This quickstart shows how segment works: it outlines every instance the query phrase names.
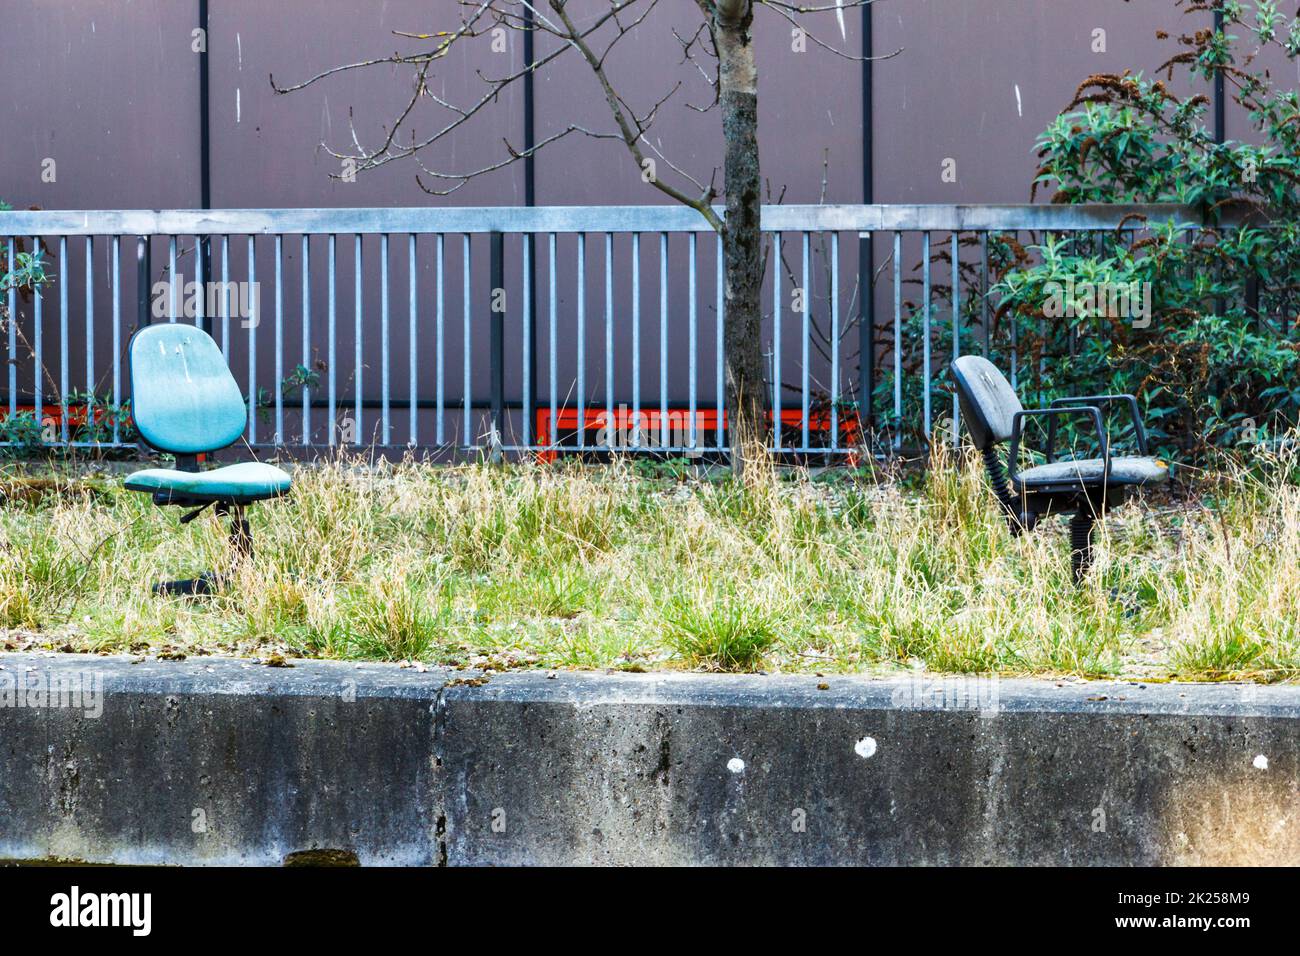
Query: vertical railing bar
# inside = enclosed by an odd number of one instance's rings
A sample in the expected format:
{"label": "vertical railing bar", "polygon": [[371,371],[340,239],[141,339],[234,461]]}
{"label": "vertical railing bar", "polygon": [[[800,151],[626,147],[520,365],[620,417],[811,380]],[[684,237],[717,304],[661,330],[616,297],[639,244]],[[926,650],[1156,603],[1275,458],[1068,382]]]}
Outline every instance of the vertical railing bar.
{"label": "vertical railing bar", "polygon": [[640,409],[641,401],[640,387],[641,369],[640,342],[640,233],[634,232],[631,237],[632,283],[631,319],[632,327],[632,412],[631,426],[633,447],[640,448],[643,440]]}
{"label": "vertical railing bar", "polygon": [[988,278],[988,232],[984,231],[980,233],[981,261],[980,291],[981,301],[980,307],[984,357],[989,358],[991,347],[991,331],[989,327]]}
{"label": "vertical railing bar", "polygon": [[[1011,309],[1009,313],[1011,343],[1010,380],[1013,391],[1018,389],[1018,368],[1019,364],[1018,347],[1018,331],[1017,310]],[[1018,238],[1013,234],[1012,239]]]}
{"label": "vertical railing bar", "polygon": [[274,246],[275,266],[275,296],[276,304],[274,345],[275,349],[274,364],[274,401],[275,429],[273,441],[276,446],[281,445],[284,439],[283,408],[283,318],[283,236],[276,233]]}
{"label": "vertical railing bar", "polygon": [[605,311],[605,393],[606,415],[605,433],[607,438],[607,447],[612,449],[617,443],[613,437],[618,433],[614,412],[613,286],[613,233],[606,232],[604,237],[605,269],[604,299]]}
{"label": "vertical railing bar", "polygon": [[222,238],[222,251],[221,255],[222,267],[221,312],[222,325],[221,345],[223,355],[229,362],[230,342],[230,304],[229,281],[229,235],[225,234]]}
{"label": "vertical railing bar", "polygon": [[354,390],[355,444],[360,445],[363,440],[363,392],[362,388],[363,366],[363,235],[358,233],[354,235],[354,321],[355,325],[353,386]]}
{"label": "vertical railing bar", "polygon": [[[93,400],[96,390],[94,370],[95,351],[94,346],[94,236],[86,236],[85,241],[85,315],[86,345],[85,362],[86,374],[85,381],[87,395],[91,398],[87,410],[88,416],[93,414],[94,404]],[[94,423],[87,421],[88,426]]]}
{"label": "vertical railing bar", "polygon": [[301,362],[303,371],[302,396],[302,444],[305,448],[311,445],[311,388],[307,375],[312,367],[311,356],[311,291],[310,268],[310,234],[302,234],[302,300],[301,304],[302,326],[302,357]]}
{"label": "vertical railing bar", "polygon": [[715,288],[715,421],[716,439],[719,449],[726,447],[725,421],[726,411],[725,391],[724,312],[724,251],[722,235],[718,234],[716,238]]}
{"label": "vertical railing bar", "polygon": [[[38,430],[44,435],[44,411],[43,402],[44,380],[43,349],[43,303],[44,297],[41,290],[43,283],[33,284],[34,303],[33,355],[34,365],[34,413]],[[32,237],[33,253],[40,250],[40,236]]]}
{"label": "vertical railing bar", "polygon": [[801,275],[802,293],[800,298],[802,307],[801,328],[801,432],[802,451],[807,454],[810,447],[810,368],[811,311],[810,266],[810,232],[804,231],[801,237],[802,269]]}
{"label": "vertical railing bar", "polygon": [[390,396],[390,319],[389,304],[389,233],[381,233],[380,238],[380,263],[381,283],[380,322],[381,342],[381,425],[382,443],[385,447],[391,445]]}
{"label": "vertical railing bar", "polygon": [[839,367],[840,363],[839,346],[840,339],[839,326],[839,232],[831,232],[831,285],[830,298],[831,304],[830,327],[831,350],[830,391],[830,443],[832,451],[838,449],[838,438],[839,418],[838,414],[839,396]]}
{"label": "vertical railing bar", "polygon": [[689,447],[695,450],[697,439],[698,338],[697,251],[697,233],[692,231],[689,235],[689,280],[688,284],[689,304],[688,308],[689,338],[688,348],[689,356],[689,432]]}
{"label": "vertical railing bar", "polygon": [[521,418],[522,446],[530,447],[535,443],[533,434],[535,407],[535,398],[533,390],[533,375],[535,344],[533,304],[533,269],[532,254],[534,238],[531,234],[521,235],[521,280],[523,307],[521,319],[521,385],[522,413]]}
{"label": "vertical railing bar", "polygon": [[[1102,237],[1099,233],[1093,232],[1088,234],[1088,243],[1089,255],[1094,258],[1100,258],[1104,257],[1104,241]],[[1096,331],[1099,337],[1106,339],[1109,346],[1110,341],[1109,329],[1105,327],[1105,323],[1098,323]]]}
{"label": "vertical railing bar", "polygon": [[924,442],[928,448],[932,435],[931,354],[931,233],[925,230],[922,234],[923,289],[922,296],[922,347],[923,353],[922,368]]}
{"label": "vertical railing bar", "polygon": [[173,323],[177,321],[177,247],[177,238],[172,234],[169,238],[169,271],[168,275],[169,297],[169,322]]}
{"label": "vertical railing bar", "polygon": [[439,447],[445,445],[445,348],[444,341],[445,297],[445,271],[444,267],[445,255],[445,234],[439,232],[436,237],[436,273],[437,287],[436,310],[436,427],[435,440]]}
{"label": "vertical railing bar", "polygon": [[[9,413],[11,417],[17,414],[17,326],[18,322],[17,299],[17,284],[11,284],[9,290],[8,307],[9,311],[8,344],[8,373]],[[17,246],[16,237],[10,236],[7,242],[7,261],[11,270],[15,267]]]}
{"label": "vertical railing bar", "polygon": [[549,313],[549,343],[548,347],[550,422],[549,438],[551,447],[558,447],[558,406],[557,383],[558,370],[557,349],[557,278],[556,274],[557,238],[555,232],[548,235]]}
{"label": "vertical railing bar", "polygon": [[256,441],[257,392],[256,379],[256,332],[261,313],[261,299],[257,284],[256,273],[255,236],[250,234],[247,238],[248,271],[250,315],[248,321],[248,441],[253,445]]}
{"label": "vertical railing bar", "polygon": [[504,248],[505,234],[498,230],[489,232],[489,291],[488,300],[490,441],[494,450],[504,442],[506,433],[505,410],[505,327],[507,302],[496,297],[505,295],[505,252]]}
{"label": "vertical railing bar", "polygon": [[337,339],[336,234],[330,233],[327,242],[327,283],[328,287],[327,308],[328,335],[327,346],[327,399],[328,405],[327,442],[330,447],[336,445],[337,433]]}
{"label": "vertical railing bar", "polygon": [[667,381],[668,345],[668,285],[667,281],[668,263],[668,233],[660,232],[660,271],[659,282],[660,292],[659,381],[659,402],[660,406],[659,439],[661,449],[669,445],[668,392]]}
{"label": "vertical railing bar", "polygon": [[417,233],[410,233],[408,240],[409,299],[408,308],[408,440],[411,447],[418,446],[418,353],[417,349],[418,323],[417,245]]}
{"label": "vertical railing bar", "polygon": [[781,231],[773,232],[773,338],[772,361],[772,431],[775,451],[782,448],[782,405],[781,382],[782,347],[782,270],[783,266],[781,249],[783,237]]}
{"label": "vertical railing bar", "polygon": [[120,428],[121,386],[120,364],[121,344],[120,240],[120,235],[112,237],[111,250],[112,300],[113,327],[112,332],[113,362],[112,368],[113,438],[114,445],[121,442]]}
{"label": "vertical railing bar", "polygon": [[152,236],[138,235],[136,239],[136,319],[137,329],[151,324],[153,308],[151,278]]}
{"label": "vertical railing bar", "polygon": [[[1039,359],[1036,370],[1036,387],[1038,395],[1038,402],[1040,406],[1046,403],[1044,381],[1046,369],[1046,348],[1040,344],[1039,353]],[[1046,318],[1044,317],[1037,322],[1038,339],[1039,343],[1046,343]]]}
{"label": "vertical railing bar", "polygon": [[463,408],[465,439],[464,446],[469,447],[474,441],[472,426],[472,361],[471,312],[472,304],[471,279],[472,251],[470,234],[466,233],[463,237],[463,381],[464,385]]}
{"label": "vertical railing bar", "polygon": [[[193,240],[193,248],[195,259],[195,278],[197,290],[195,310],[195,321],[196,327],[206,332],[206,277],[203,250],[203,237],[195,236]],[[182,296],[185,290],[182,286]]]}
{"label": "vertical railing bar", "polygon": [[70,352],[69,328],[68,279],[68,257],[67,236],[61,236],[59,243],[60,267],[60,384],[61,438],[65,443],[70,440],[68,394],[70,386],[69,374]]}
{"label": "vertical railing bar", "polygon": [[[960,358],[960,283],[959,260],[959,233],[955,231],[951,234],[951,252],[952,290],[951,294],[952,316],[952,359]],[[952,401],[952,439],[954,450],[960,450],[960,413],[958,396],[954,387]]]}
{"label": "vertical railing bar", "polygon": [[894,367],[894,451],[901,451],[901,437],[903,406],[902,331],[901,263],[902,241],[901,232],[894,231],[892,259],[893,273],[893,299],[894,333],[893,353]]}
{"label": "vertical railing bar", "polygon": [[585,448],[586,442],[585,433],[586,383],[585,350],[586,339],[585,328],[586,287],[585,270],[585,247],[586,233],[578,232],[577,237],[577,286],[576,290],[577,304],[577,322],[576,341],[577,359],[576,382],[577,441],[579,449]]}

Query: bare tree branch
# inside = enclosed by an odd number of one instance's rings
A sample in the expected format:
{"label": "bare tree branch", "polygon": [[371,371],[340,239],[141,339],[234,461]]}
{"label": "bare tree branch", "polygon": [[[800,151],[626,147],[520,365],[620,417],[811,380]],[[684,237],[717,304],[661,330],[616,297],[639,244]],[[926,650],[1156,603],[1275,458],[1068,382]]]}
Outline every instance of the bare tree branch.
{"label": "bare tree branch", "polygon": [[[626,146],[641,169],[646,169],[646,157],[640,148],[639,143],[645,131],[624,108],[620,98],[609,80],[602,63],[573,24],[565,9],[565,0],[550,0],[551,7],[569,31],[569,41],[580,53],[591,68],[602,88],[609,108],[621,133]],[[721,232],[723,227],[721,219],[712,208],[711,201],[715,196],[711,187],[703,192],[699,197],[691,197],[655,175],[649,178],[650,184],[675,200],[699,211],[716,231]]]}
{"label": "bare tree branch", "polygon": [[852,54],[838,49],[824,41],[798,21],[794,14],[829,12],[842,13],[843,9],[870,5],[879,0],[848,0],[841,6],[805,7],[776,0],[754,0],[755,3],[767,7],[798,29],[817,46],[838,57],[857,62],[887,60],[899,55],[903,52],[902,46],[889,54],[867,56]]}
{"label": "bare tree branch", "polygon": [[445,190],[438,190],[427,187],[417,174],[417,184],[427,193],[434,195],[448,195],[458,189],[471,179],[500,169],[534,154],[547,145],[576,132],[594,139],[622,139],[618,133],[602,133],[571,124],[564,129],[540,141],[529,149],[516,150],[507,139],[502,141],[508,154],[506,159],[463,173],[442,173],[426,167],[418,155],[413,159],[428,176],[438,179],[458,181],[455,186]]}
{"label": "bare tree branch", "polygon": [[[432,49],[357,62],[326,70],[300,83],[280,87],[270,78],[276,93],[292,93],[339,73],[382,64],[416,67],[411,94],[376,146],[363,146],[349,111],[351,150],[344,153],[322,142],[321,148],[336,159],[355,161],[355,172],[376,168],[396,159],[415,157],[473,119],[512,85],[573,49],[588,65],[602,90],[618,132],[604,132],[574,123],[523,150],[504,140],[505,157],[464,171],[437,170],[419,157],[415,159],[424,176],[416,175],[419,188],[433,195],[447,195],[470,181],[537,154],[541,149],[576,132],[589,138],[620,140],[643,172],[653,165],[642,147],[648,145],[658,159],[699,191],[694,196],[652,174],[646,181],[671,198],[700,212],[718,230],[722,223],[710,205],[717,195],[715,167],[707,185],[667,158],[660,145],[645,138],[663,106],[681,87],[680,81],[639,116],[614,87],[606,73],[606,61],[621,39],[645,22],[660,0],[610,0],[610,7],[582,27],[576,26],[566,8],[566,0],[549,0],[549,15],[536,0],[459,0],[465,10],[459,30],[433,33],[394,31],[394,36],[414,40],[437,40]],[[478,100],[462,107],[430,89],[430,69],[459,42],[486,35],[499,27],[517,30],[533,29],[556,37],[562,44],[531,63],[498,77],[474,73],[486,88]],[[404,143],[397,139],[402,129],[411,125],[417,107],[423,97],[452,114],[452,118],[429,135]],[[708,52],[699,38],[712,32],[707,19],[684,49],[694,64],[692,47]],[[592,43],[599,31],[612,25],[615,33],[597,52]],[[695,64],[714,92],[717,102],[717,82]],[[710,0],[696,0],[703,11],[712,12]]]}

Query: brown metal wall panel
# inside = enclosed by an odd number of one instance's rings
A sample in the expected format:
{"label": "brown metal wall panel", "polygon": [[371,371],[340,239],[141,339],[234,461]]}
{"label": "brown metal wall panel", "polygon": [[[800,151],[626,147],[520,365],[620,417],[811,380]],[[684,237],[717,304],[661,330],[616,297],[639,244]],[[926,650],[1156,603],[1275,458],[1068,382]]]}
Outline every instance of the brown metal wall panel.
{"label": "brown metal wall panel", "polygon": [[[1119,3],[1100,0],[1078,4],[1031,0],[912,0],[876,6],[874,37],[878,53],[903,48],[902,55],[877,65],[874,102],[876,133],[876,202],[1026,202],[1037,163],[1032,148],[1037,137],[1072,99],[1079,84],[1092,73],[1153,70],[1172,54],[1172,44],[1155,39],[1155,30],[1189,31],[1197,25],[1168,2]],[[1093,30],[1106,30],[1106,53],[1092,53]],[[956,160],[957,182],[942,181],[943,162]]]}
{"label": "brown metal wall panel", "polygon": [[[507,170],[471,183],[445,199],[428,195],[415,183],[419,167],[407,159],[358,175],[354,184],[329,178],[341,172],[341,162],[318,147],[323,141],[339,152],[351,152],[350,115],[363,146],[377,144],[411,97],[414,67],[381,65],[339,74],[294,94],[276,95],[268,77],[281,86],[302,81],[331,67],[392,54],[430,49],[434,43],[395,37],[392,31],[427,32],[454,29],[460,20],[457,4],[401,0],[379,4],[359,4],[353,0],[325,0],[309,3],[267,3],[254,0],[224,0],[211,6],[211,77],[213,205],[231,207],[282,206],[523,205],[522,169]],[[464,169],[499,151],[504,136],[518,145],[522,136],[522,85],[515,86],[424,161],[433,168]],[[494,54],[486,37],[470,41],[431,71],[429,85],[438,96],[459,105],[475,101],[485,88],[474,71],[496,76],[522,64],[522,40],[515,31],[506,32],[506,51]],[[425,98],[412,113],[410,130],[423,137],[447,122],[453,115]]]}
{"label": "brown metal wall panel", "polygon": [[[57,3],[6,4],[0,42],[6,100],[4,134],[0,139],[0,198],[21,209],[36,203],[45,208],[157,208],[195,205],[198,198],[198,57],[191,49],[196,5],[156,0],[63,0]],[[42,182],[42,160],[56,160],[57,182]]]}
{"label": "brown metal wall panel", "polygon": [[[66,0],[61,3],[8,5],[0,35],[0,55],[6,92],[4,135],[0,137],[0,197],[15,207],[82,208],[183,207],[197,205],[199,193],[197,55],[191,49],[195,13],[191,5],[153,0]],[[85,273],[83,240],[69,240],[68,301],[68,378],[71,389],[85,389]],[[57,240],[52,240],[48,268],[57,281],[45,289],[42,326],[45,398],[56,400],[62,375]],[[100,238],[95,246],[96,322],[96,364],[105,370],[95,383],[101,391],[110,386],[111,316],[107,240]],[[36,371],[27,347],[36,338],[31,300],[20,305],[19,394],[31,397]],[[130,316],[134,317],[135,274],[134,241],[123,241],[123,297]],[[44,160],[54,160],[54,182],[42,179]]]}

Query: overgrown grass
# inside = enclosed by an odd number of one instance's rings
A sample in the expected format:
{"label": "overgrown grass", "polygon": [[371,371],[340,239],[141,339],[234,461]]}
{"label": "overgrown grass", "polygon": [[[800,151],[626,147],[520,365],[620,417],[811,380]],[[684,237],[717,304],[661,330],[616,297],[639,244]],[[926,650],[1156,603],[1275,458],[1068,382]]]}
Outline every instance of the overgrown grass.
{"label": "overgrown grass", "polygon": [[1099,561],[1083,587],[1072,585],[1063,522],[1051,519],[1034,535],[1011,538],[973,459],[956,464],[940,456],[912,489],[865,474],[752,473],[749,482],[653,477],[627,466],[367,466],[343,460],[296,470],[293,496],[252,510],[257,556],[222,595],[199,601],[154,597],[151,583],[221,565],[226,559],[224,528],[214,516],[180,527],[175,509],[158,509],[111,478],[33,477],[14,471],[0,483],[0,642],[5,646],[166,653],[283,654],[469,665],[849,672],[923,667],[935,671],[1200,679],[1288,680],[1300,674],[1300,491],[1288,466],[1229,466],[1180,500],[1134,503],[1114,512],[1098,535]]}

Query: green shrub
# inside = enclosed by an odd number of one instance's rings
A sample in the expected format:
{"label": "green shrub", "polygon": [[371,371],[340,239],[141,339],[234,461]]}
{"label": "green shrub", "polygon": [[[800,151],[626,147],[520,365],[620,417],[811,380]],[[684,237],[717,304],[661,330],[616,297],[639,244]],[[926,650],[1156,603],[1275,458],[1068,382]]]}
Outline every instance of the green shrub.
{"label": "green shrub", "polygon": [[[1054,203],[1179,203],[1198,207],[1211,225],[1192,237],[1172,224],[1133,220],[1116,232],[1036,235],[1025,245],[1012,235],[989,236],[989,330],[998,364],[1008,367],[1013,327],[1022,394],[1036,405],[1068,394],[1131,393],[1137,395],[1154,445],[1165,455],[1202,459],[1211,448],[1253,444],[1295,426],[1300,415],[1300,360],[1291,334],[1300,310],[1300,96],[1254,61],[1258,48],[1277,47],[1291,62],[1300,57],[1300,19],[1279,15],[1274,2],[1176,1],[1174,6],[1203,19],[1206,8],[1224,12],[1224,30],[1198,30],[1176,39],[1182,49],[1153,75],[1099,74],[1084,78],[1074,99],[1035,144],[1041,162],[1032,191],[1048,190]],[[1206,123],[1210,99],[1200,94],[1180,98],[1167,85],[1179,72],[1206,86],[1218,75],[1251,123],[1257,143],[1217,142]],[[1084,296],[1097,287],[1150,291],[1150,313],[1137,317]],[[906,366],[902,423],[917,421],[923,397],[919,365]],[[963,305],[969,351],[986,304],[969,295]],[[950,406],[945,370],[934,379],[932,402],[938,422]],[[933,352],[944,355],[952,342],[948,324],[932,314]],[[920,336],[921,302],[905,302],[907,334]],[[875,393],[881,408],[892,406],[893,376],[886,374]],[[942,244],[933,258],[949,266],[933,270],[936,279],[950,275],[950,253]],[[963,262],[964,283],[978,288],[975,262]],[[947,286],[934,285],[935,296],[948,296]],[[1067,297],[1073,314],[1059,314]]]}

